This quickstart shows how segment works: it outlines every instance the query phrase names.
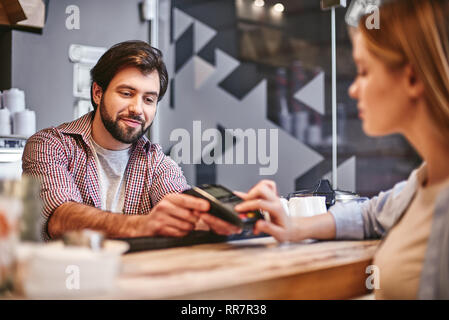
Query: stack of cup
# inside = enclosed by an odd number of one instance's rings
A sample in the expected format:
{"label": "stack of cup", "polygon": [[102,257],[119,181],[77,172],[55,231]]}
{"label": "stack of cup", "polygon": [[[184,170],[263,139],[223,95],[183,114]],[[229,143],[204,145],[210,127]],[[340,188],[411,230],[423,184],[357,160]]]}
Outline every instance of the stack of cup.
{"label": "stack of cup", "polygon": [[2,93],[0,90],[0,136],[10,135],[11,133],[10,114],[8,109],[3,109],[3,102]]}
{"label": "stack of cup", "polygon": [[[4,91],[2,95],[3,104],[4,108],[9,109],[10,119],[10,123],[12,123],[12,133],[10,128],[8,133],[21,136],[28,137],[35,133],[36,129],[36,119],[35,112],[25,108],[25,96],[24,91],[20,90],[16,88],[12,88]],[[3,134],[8,134],[7,128],[5,129]],[[4,118],[0,118],[4,122]],[[4,117],[6,113],[4,115],[0,115]]]}
{"label": "stack of cup", "polygon": [[36,129],[36,119],[35,112],[26,108],[25,110],[18,112],[14,113],[13,124],[13,131],[15,135],[23,136],[28,138],[35,133]]}
{"label": "stack of cup", "polygon": [[11,128],[10,113],[8,109],[4,108],[0,109],[0,136],[6,136],[11,135],[12,132]]}
{"label": "stack of cup", "polygon": [[25,96],[24,91],[20,90],[16,88],[12,88],[4,91],[2,95],[4,107],[9,109],[12,115],[16,112],[24,111],[25,107]]}

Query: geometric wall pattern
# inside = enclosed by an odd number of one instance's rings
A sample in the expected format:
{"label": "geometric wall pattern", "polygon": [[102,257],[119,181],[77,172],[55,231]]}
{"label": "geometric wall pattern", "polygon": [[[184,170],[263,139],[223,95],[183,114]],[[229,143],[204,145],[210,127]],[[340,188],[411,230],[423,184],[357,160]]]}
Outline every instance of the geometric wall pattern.
{"label": "geometric wall pattern", "polygon": [[[173,108],[161,108],[158,115],[161,122],[161,144],[165,146],[175,144],[167,140],[174,129],[183,128],[191,132],[194,121],[201,120],[202,130],[220,127],[232,129],[267,129],[278,129],[278,170],[273,176],[260,176],[259,171],[261,164],[215,164],[215,182],[236,190],[246,190],[263,178],[276,180],[281,195],[285,195],[294,190],[295,180],[323,161],[323,156],[288,133],[278,128],[276,124],[267,119],[267,80],[262,80],[256,86],[240,99],[223,89],[219,84],[229,76],[241,63],[219,48],[215,48],[215,64],[213,65],[198,56],[198,52],[212,40],[218,32],[202,22],[190,16],[177,8],[173,8],[173,42],[168,49],[174,58],[168,68],[174,83],[172,95],[175,102]],[[320,73],[296,93],[295,98],[324,115],[324,73]],[[195,184],[195,176],[196,164],[180,164],[189,182]],[[177,56],[175,51],[180,48],[181,41],[184,49],[188,46],[187,54]],[[346,172],[354,170],[351,175],[355,176],[354,158],[349,166],[343,166]],[[235,141],[234,150],[225,149],[224,153],[236,150],[243,141]],[[343,189],[351,190],[356,186],[346,185]]]}

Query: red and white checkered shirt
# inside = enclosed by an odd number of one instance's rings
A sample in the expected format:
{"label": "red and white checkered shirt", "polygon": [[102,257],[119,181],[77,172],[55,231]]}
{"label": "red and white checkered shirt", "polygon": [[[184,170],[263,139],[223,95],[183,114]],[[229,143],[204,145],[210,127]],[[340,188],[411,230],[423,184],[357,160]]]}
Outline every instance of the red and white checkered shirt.
{"label": "red and white checkered shirt", "polygon": [[[44,239],[48,240],[47,223],[49,218],[56,208],[66,202],[71,201],[101,208],[99,177],[96,163],[90,142],[92,121],[94,113],[92,112],[72,122],[63,124],[55,128],[49,128],[40,131],[28,139],[22,158],[23,173],[39,179],[41,183],[41,198],[43,202],[43,225],[42,234]],[[181,192],[189,187],[180,167],[169,157],[164,154],[159,144],[151,144],[147,137],[143,136],[132,147],[131,153],[125,175],[126,184],[125,189],[124,214],[148,214],[153,206],[169,193]]]}

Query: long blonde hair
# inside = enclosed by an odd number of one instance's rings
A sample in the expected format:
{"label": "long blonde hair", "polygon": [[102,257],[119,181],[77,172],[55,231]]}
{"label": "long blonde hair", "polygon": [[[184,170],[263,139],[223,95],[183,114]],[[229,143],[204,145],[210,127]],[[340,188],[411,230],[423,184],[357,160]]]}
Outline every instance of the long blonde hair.
{"label": "long blonde hair", "polygon": [[366,22],[370,15],[363,16],[359,24],[359,29],[367,44],[368,50],[392,69],[401,67],[410,64],[425,87],[425,96],[431,115],[439,127],[449,133],[449,0],[390,0],[380,7],[379,15],[380,21],[380,29],[369,29]]}

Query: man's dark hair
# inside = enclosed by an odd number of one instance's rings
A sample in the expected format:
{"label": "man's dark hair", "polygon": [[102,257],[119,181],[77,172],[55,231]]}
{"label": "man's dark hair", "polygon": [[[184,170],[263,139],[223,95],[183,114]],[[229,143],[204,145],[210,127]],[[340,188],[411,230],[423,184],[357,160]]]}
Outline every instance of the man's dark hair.
{"label": "man's dark hair", "polygon": [[155,70],[158,72],[160,81],[160,90],[158,100],[159,102],[166,92],[168,84],[168,76],[165,64],[162,59],[162,55],[161,51],[151,46],[147,42],[135,40],[136,41],[127,41],[116,44],[104,53],[90,72],[92,81],[91,88],[91,101],[95,111],[98,105],[94,102],[92,89],[94,81],[101,87],[104,93],[114,76],[125,67],[135,67],[141,71],[145,76]]}

